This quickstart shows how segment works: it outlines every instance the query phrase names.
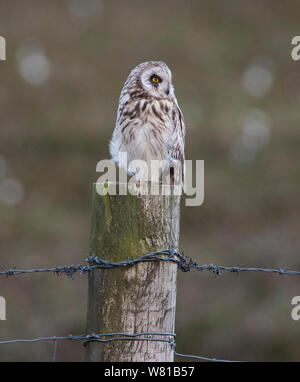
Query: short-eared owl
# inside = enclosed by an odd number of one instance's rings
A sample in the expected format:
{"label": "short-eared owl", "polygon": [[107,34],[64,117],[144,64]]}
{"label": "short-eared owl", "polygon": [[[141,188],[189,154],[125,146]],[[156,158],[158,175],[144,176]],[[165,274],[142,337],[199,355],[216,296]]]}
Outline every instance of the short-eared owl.
{"label": "short-eared owl", "polygon": [[151,160],[160,160],[163,165],[161,169],[162,173],[169,172],[174,163],[180,163],[182,166],[182,174],[183,174],[185,130],[184,119],[175,97],[171,71],[165,63],[160,61],[148,61],[140,64],[131,71],[125,83],[120,96],[116,124],[110,144],[110,152],[113,160],[121,167],[125,167],[124,163],[120,163],[119,158],[119,152],[127,152],[127,163],[137,159],[144,161],[151,169]]}

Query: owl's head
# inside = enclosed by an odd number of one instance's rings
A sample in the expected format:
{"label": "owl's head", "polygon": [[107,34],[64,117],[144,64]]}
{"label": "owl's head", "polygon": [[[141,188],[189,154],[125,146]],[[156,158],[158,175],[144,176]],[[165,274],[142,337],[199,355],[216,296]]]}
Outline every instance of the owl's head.
{"label": "owl's head", "polygon": [[132,78],[134,78],[137,86],[151,96],[157,98],[165,98],[174,95],[174,89],[172,83],[172,74],[169,68],[164,62],[160,61],[148,61],[150,62],[145,62],[139,65],[131,72]]}

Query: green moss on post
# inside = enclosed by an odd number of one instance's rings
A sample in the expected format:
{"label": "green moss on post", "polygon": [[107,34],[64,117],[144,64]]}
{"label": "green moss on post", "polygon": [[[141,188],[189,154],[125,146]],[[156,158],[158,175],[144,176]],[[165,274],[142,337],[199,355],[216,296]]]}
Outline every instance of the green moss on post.
{"label": "green moss on post", "polygon": [[[129,267],[110,269],[102,269],[89,273],[87,333],[98,333],[121,332],[127,333],[148,332],[174,332],[176,303],[176,289],[177,265],[170,262],[145,262]],[[167,196],[157,195],[143,196],[123,195],[98,195],[94,184],[93,197],[90,253],[94,254],[103,259],[113,262],[136,258],[146,253],[171,247],[178,247],[179,238],[180,196],[174,195]],[[91,342],[86,346],[86,357],[88,361],[173,361],[174,352],[168,343],[150,341],[134,341],[126,340],[107,343]]]}

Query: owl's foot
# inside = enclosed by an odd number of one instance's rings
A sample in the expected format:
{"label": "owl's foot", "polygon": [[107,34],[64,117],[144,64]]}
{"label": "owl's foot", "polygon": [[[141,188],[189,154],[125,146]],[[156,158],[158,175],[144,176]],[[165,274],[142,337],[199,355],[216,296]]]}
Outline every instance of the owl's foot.
{"label": "owl's foot", "polygon": [[147,186],[149,185],[149,181],[147,180],[137,180],[136,183],[136,187],[139,188],[143,186],[143,185],[147,185]]}

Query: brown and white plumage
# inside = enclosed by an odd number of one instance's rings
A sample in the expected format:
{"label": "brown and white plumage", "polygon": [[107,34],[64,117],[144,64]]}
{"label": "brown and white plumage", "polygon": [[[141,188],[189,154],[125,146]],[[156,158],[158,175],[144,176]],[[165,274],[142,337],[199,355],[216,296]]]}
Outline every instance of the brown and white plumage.
{"label": "brown and white plumage", "polygon": [[124,167],[124,164],[119,162],[119,152],[126,152],[128,162],[138,159],[146,162],[150,166],[151,160],[164,160],[164,165],[163,172],[169,171],[170,167],[174,162],[179,161],[183,169],[184,156],[185,126],[183,116],[177,102],[174,92],[174,88],[172,84],[172,75],[170,70],[164,62],[158,61],[148,61],[140,64],[131,71],[125,83],[120,96],[117,118],[115,128],[110,144],[110,151],[112,158],[120,167]]}

